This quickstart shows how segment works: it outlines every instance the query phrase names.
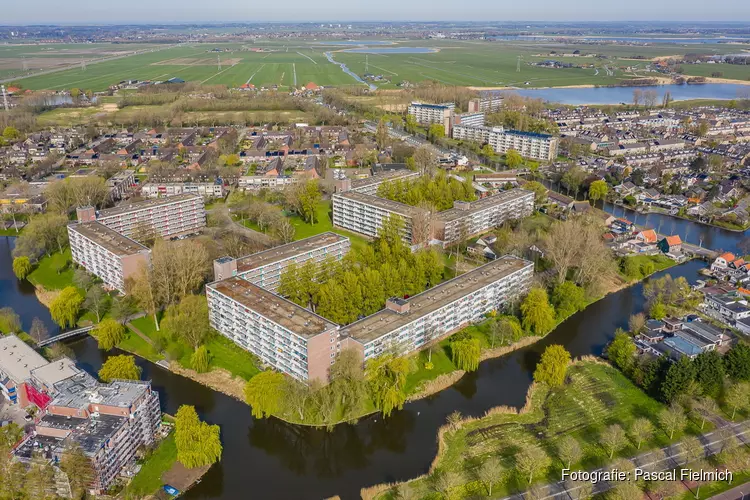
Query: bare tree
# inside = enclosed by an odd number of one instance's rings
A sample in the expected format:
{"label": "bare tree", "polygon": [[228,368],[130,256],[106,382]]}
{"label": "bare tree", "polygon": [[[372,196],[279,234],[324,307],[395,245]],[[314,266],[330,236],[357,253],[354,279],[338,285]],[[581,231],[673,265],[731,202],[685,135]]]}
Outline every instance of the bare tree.
{"label": "bare tree", "polygon": [[37,317],[33,318],[31,327],[29,331],[29,334],[34,340],[37,344],[48,337],[48,331],[42,320]]}

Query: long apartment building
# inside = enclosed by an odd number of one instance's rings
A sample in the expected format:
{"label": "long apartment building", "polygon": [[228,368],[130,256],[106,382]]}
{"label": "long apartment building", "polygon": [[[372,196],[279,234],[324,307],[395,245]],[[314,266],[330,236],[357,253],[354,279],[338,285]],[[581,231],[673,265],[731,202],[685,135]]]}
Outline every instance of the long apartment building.
{"label": "long apartment building", "polygon": [[506,130],[502,127],[471,126],[457,125],[453,129],[453,139],[490,144],[497,153],[504,153],[511,149],[518,151],[523,157],[544,161],[553,161],[557,156],[559,141],[557,137],[547,134],[510,130]]}
{"label": "long apartment building", "polygon": [[141,192],[143,196],[151,198],[169,197],[184,194],[194,194],[202,196],[204,198],[220,198],[224,196],[225,192],[223,184],[211,182],[188,182],[182,183],[178,182],[170,183],[153,183],[149,182],[144,184],[141,188]]}
{"label": "long apartment building", "polygon": [[455,103],[431,104],[416,102],[412,102],[408,108],[408,114],[413,116],[418,124],[428,126],[432,124],[440,124],[444,126],[446,135],[450,136],[451,129],[454,117],[455,109]]}
{"label": "long apartment building", "polygon": [[131,237],[145,229],[153,232],[164,238],[194,233],[206,225],[206,215],[203,197],[197,194],[182,194],[163,198],[151,199],[142,202],[122,204],[105,210],[97,211],[92,207],[82,207],[77,209],[78,218],[79,222],[96,221],[127,237]]}
{"label": "long apartment building", "polygon": [[504,256],[460,276],[407,299],[389,299],[385,309],[342,328],[341,335],[344,347],[355,349],[365,361],[386,352],[394,351],[404,354],[416,351],[433,341],[438,340],[482,319],[488,312],[500,309],[511,301],[529,290],[533,276],[533,263],[513,256]]}
{"label": "long apartment building", "polygon": [[[424,242],[424,239],[437,240],[447,245],[457,242],[461,234],[469,236],[488,231],[511,219],[519,219],[532,214],[534,207],[534,196],[532,192],[520,189],[514,189],[473,202],[455,202],[452,209],[432,214],[422,209],[379,197],[355,192],[338,193],[333,196],[333,222],[335,226],[375,238],[385,219],[394,215],[400,216],[404,222],[402,236],[405,242],[410,245]],[[423,231],[430,234],[419,234],[418,227],[425,224],[430,225]]]}
{"label": "long apartment building", "polygon": [[335,359],[339,346],[338,325],[240,277],[236,276],[206,285],[210,325],[236,344],[258,356],[264,363],[299,380],[316,380],[327,381],[328,369]]}
{"label": "long apartment building", "polygon": [[479,98],[471,99],[468,104],[468,109],[469,113],[481,112],[488,113],[498,112],[502,107],[503,103],[503,98],[501,94],[497,93],[487,92],[480,96]]}
{"label": "long apartment building", "polygon": [[393,348],[404,354],[418,350],[430,341],[439,339],[481,319],[486,313],[498,309],[529,289],[533,274],[533,263],[510,256],[505,256],[408,299],[390,298],[385,309],[344,328],[237,276],[209,284],[207,288],[210,321],[213,328],[240,346],[260,357],[267,364],[302,381],[327,381],[329,368],[342,348],[352,348],[359,353],[363,362]]}
{"label": "long apartment building", "polygon": [[293,263],[301,265],[310,260],[319,263],[327,258],[341,260],[350,248],[350,240],[346,237],[331,232],[327,232],[236,259],[229,257],[223,257],[214,261],[214,273],[215,281],[237,276],[274,293],[279,284],[281,274],[287,266]]}
{"label": "long apartment building", "polygon": [[161,417],[158,393],[152,390],[150,382],[117,380],[103,385],[66,357],[49,362],[14,334],[0,339],[0,386],[10,402],[24,408],[34,404],[39,409],[41,417],[36,424],[34,432],[28,435],[14,450],[14,455],[20,460],[27,462],[45,461],[56,464],[70,443],[77,443],[90,460],[95,474],[90,488],[99,494],[108,488],[124,467],[135,462],[135,453],[138,447],[154,444],[160,425]]}
{"label": "long apartment building", "polygon": [[401,217],[404,222],[402,236],[405,242],[410,245],[414,242],[413,226],[414,220],[429,213],[422,209],[402,203],[355,191],[334,194],[332,198],[333,224],[338,227],[365,235],[372,238],[377,236],[384,220],[394,215]]}
{"label": "long apartment building", "polygon": [[98,222],[71,223],[67,227],[73,261],[84,268],[90,273],[100,278],[108,288],[117,290],[124,293],[126,280],[138,273],[139,269],[150,262],[150,250],[141,244],[121,234]]}

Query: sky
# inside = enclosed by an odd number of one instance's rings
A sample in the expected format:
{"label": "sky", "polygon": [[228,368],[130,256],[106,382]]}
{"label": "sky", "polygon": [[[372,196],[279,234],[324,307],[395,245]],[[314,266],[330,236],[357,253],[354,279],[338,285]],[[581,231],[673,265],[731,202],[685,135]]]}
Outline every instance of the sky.
{"label": "sky", "polygon": [[17,24],[75,24],[104,23],[119,24],[136,22],[146,24],[228,21],[244,22],[353,21],[404,21],[415,20],[438,21],[598,21],[613,20],[716,21],[750,21],[750,1],[744,0],[620,0],[576,0],[567,2],[558,0],[536,0],[529,2],[514,0],[379,0],[372,1],[354,0],[286,0],[279,2],[256,0],[129,0],[123,2],[100,0],[75,0],[72,4],[57,0],[33,0],[33,2],[8,1],[0,12],[0,25]]}

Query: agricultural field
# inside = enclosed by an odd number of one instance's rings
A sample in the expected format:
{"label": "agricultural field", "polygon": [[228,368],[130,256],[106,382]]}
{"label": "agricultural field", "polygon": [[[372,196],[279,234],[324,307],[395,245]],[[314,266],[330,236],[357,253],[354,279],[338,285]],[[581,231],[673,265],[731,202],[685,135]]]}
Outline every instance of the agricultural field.
{"label": "agricultural field", "polygon": [[[482,87],[539,87],[581,85],[607,85],[638,76],[655,76],[647,70],[649,59],[692,52],[717,54],[740,51],[741,47],[724,45],[700,45],[658,44],[643,46],[567,44],[548,42],[502,42],[447,40],[401,40],[364,49],[355,42],[350,44],[310,40],[290,43],[275,40],[227,44],[184,44],[97,63],[62,71],[19,79],[18,83],[26,88],[60,90],[75,87],[100,91],[123,80],[165,80],[175,77],[188,81],[209,84],[222,84],[233,87],[248,83],[260,87],[279,86],[282,90],[312,82],[323,86],[362,85],[325,56],[329,51],[336,63],[342,63],[361,78],[367,73],[384,77],[384,81],[372,82],[380,89],[398,88],[399,83],[433,80],[447,84]],[[19,68],[27,54],[41,53],[35,60],[62,58],[66,60],[80,58],[76,50],[92,50],[98,54],[112,54],[122,49],[122,45],[101,46],[91,45],[62,45],[55,51],[24,52],[16,46],[0,48],[0,79],[5,64],[9,70]],[[726,78],[747,79],[747,67],[723,68]],[[575,68],[546,68],[532,65],[548,59],[574,64]],[[715,65],[697,65],[686,67],[686,73],[693,69],[711,71]],[[127,46],[129,50],[143,48]],[[572,57],[574,50],[581,54]]]}

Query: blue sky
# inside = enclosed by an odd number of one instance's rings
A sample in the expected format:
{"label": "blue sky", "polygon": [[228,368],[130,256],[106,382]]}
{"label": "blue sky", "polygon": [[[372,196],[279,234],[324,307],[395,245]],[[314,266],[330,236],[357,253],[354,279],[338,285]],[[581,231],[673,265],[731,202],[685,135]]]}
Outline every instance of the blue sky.
{"label": "blue sky", "polygon": [[77,0],[68,4],[60,0],[33,0],[32,3],[9,1],[2,8],[1,24],[62,23],[66,24],[107,22],[112,24],[127,22],[157,23],[229,21],[247,22],[264,21],[306,21],[336,20],[367,21],[384,20],[487,21],[526,20],[537,21],[636,20],[699,21],[726,20],[737,21],[750,20],[750,0],[633,0],[579,0],[565,2],[558,0],[536,0],[528,3],[515,0],[348,0],[286,0],[282,2],[270,2],[259,0],[130,0],[123,2],[100,0]]}

